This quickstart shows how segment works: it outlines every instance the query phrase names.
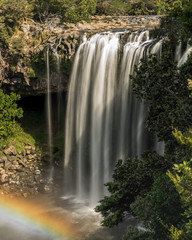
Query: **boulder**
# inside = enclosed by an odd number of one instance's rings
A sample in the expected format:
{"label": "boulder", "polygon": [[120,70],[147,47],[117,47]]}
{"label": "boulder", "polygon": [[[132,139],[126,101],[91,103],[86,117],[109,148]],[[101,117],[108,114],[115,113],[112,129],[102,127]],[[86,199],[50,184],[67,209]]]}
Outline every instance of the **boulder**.
{"label": "boulder", "polygon": [[8,181],[7,176],[7,174],[2,174],[0,178],[0,183],[2,184]]}
{"label": "boulder", "polygon": [[10,156],[8,160],[11,162],[13,162],[17,161],[17,157],[15,156],[11,156],[11,158]]}
{"label": "boulder", "polygon": [[0,159],[0,163],[5,163],[3,162],[7,161],[7,157],[6,156],[2,156]]}
{"label": "boulder", "polygon": [[10,146],[9,148],[4,150],[4,154],[7,155],[15,155],[16,157],[17,153],[16,148],[14,146]]}
{"label": "boulder", "polygon": [[7,161],[6,160],[4,166],[5,170],[9,170],[12,166],[11,162]]}

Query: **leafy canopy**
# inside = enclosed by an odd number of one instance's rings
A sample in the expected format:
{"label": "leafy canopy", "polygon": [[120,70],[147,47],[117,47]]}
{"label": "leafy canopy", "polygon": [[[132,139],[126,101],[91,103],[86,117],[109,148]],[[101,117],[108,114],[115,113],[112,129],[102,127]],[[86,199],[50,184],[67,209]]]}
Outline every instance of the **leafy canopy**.
{"label": "leafy canopy", "polygon": [[187,71],[192,68],[192,57],[190,57],[186,64],[179,69],[177,68],[177,64],[170,57],[170,55],[165,54],[159,60],[156,56],[152,56],[148,59],[142,60],[142,63],[140,67],[136,69],[136,75],[132,77],[133,86],[133,90],[136,94],[137,98],[145,100],[148,105],[148,109],[147,126],[148,130],[157,136],[160,140],[167,141],[173,138],[172,136],[173,126],[179,130],[183,131],[187,130],[192,123],[191,117],[192,107],[192,99],[189,98],[190,92],[187,80],[190,76],[191,71]]}
{"label": "leafy canopy", "polygon": [[100,212],[104,217],[102,224],[105,226],[112,227],[116,225],[122,221],[130,209],[130,204],[134,202],[137,196],[145,193],[150,190],[151,187],[156,174],[164,172],[172,166],[171,161],[159,155],[155,152],[150,152],[150,151],[143,154],[140,159],[136,157],[132,160],[128,159],[124,162],[121,160],[118,161],[114,170],[113,176],[113,181],[106,184],[108,191],[112,194],[109,196],[105,196],[103,200],[100,201],[100,205],[95,208],[96,212]]}

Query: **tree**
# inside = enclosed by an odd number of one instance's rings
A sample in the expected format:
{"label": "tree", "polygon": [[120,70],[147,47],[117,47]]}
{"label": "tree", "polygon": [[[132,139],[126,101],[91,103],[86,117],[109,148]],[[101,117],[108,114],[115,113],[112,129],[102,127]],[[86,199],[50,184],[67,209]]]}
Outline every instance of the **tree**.
{"label": "tree", "polygon": [[[167,174],[174,184],[180,196],[182,205],[185,211],[184,210],[185,221],[183,221],[183,223],[180,227],[180,228],[173,226],[170,229],[171,234],[170,236],[172,240],[189,239],[191,238],[192,232],[192,184],[191,186],[192,180],[192,159],[179,164],[175,164],[172,171],[168,171]],[[175,129],[173,133],[173,134],[179,143],[191,149],[192,149],[192,128],[190,128],[187,132],[183,133],[182,132]],[[191,89],[190,80],[189,82],[189,89]],[[176,235],[177,237],[174,236]]]}
{"label": "tree", "polygon": [[76,0],[72,2],[70,0],[70,2],[66,0],[66,1],[63,2],[63,6],[62,15],[64,16],[64,20],[72,22],[75,22],[83,20],[89,21],[90,20],[90,16],[94,14],[96,10],[96,6],[97,2],[96,0]]}
{"label": "tree", "polygon": [[68,22],[75,22],[83,20],[88,20],[90,19],[90,15],[94,14],[96,9],[96,5],[97,1],[95,0],[44,0],[40,1],[36,0],[33,0],[32,3],[34,10],[35,18],[41,20],[39,21],[44,21],[48,18],[47,17],[53,14],[61,15],[63,19],[64,20]]}
{"label": "tree", "polygon": [[151,189],[144,197],[138,196],[135,201],[131,204],[131,208],[132,212],[136,215],[138,219],[142,221],[145,227],[152,233],[153,239],[163,240],[166,239],[169,234],[169,230],[173,224],[176,226],[181,223],[182,219],[182,214],[183,212],[180,201],[180,197],[174,186],[173,182],[169,178],[169,177],[164,174],[160,174],[155,177],[155,180]]}
{"label": "tree", "polygon": [[147,59],[143,60],[141,66],[136,69],[136,74],[132,76],[133,90],[135,93],[137,98],[145,101],[148,105],[148,116],[146,121],[148,130],[159,138],[159,140],[168,141],[172,141],[175,145],[175,141],[172,136],[173,126],[179,130],[183,131],[187,130],[192,123],[191,119],[192,103],[192,99],[189,97],[190,91],[188,88],[188,84],[187,80],[190,76],[191,71],[188,69],[192,70],[192,57],[186,62],[182,68],[178,69],[176,64],[169,55],[165,54],[159,60],[156,56],[152,56]]}
{"label": "tree", "polygon": [[121,159],[117,163],[112,177],[113,181],[106,184],[108,191],[112,194],[109,196],[105,196],[103,200],[100,201],[100,205],[97,206],[95,210],[103,215],[104,218],[101,225],[112,227],[123,221],[124,217],[131,209],[130,208],[131,203],[133,203],[138,195],[142,195],[149,191],[153,183],[156,174],[162,173],[169,169],[172,165],[171,161],[159,155],[155,152],[148,151],[143,154],[140,159],[136,157],[132,160],[128,158],[124,163]]}
{"label": "tree", "polygon": [[19,26],[20,23],[23,19],[25,17],[29,15],[30,15],[32,9],[31,8],[27,1],[28,0],[19,0],[21,1],[15,0],[4,0],[0,2],[0,39],[3,43],[8,44],[10,40],[10,39],[14,32],[16,27]]}
{"label": "tree", "polygon": [[[169,171],[168,170],[168,174],[169,178],[173,181],[177,190],[180,195],[182,204],[185,210],[184,215],[185,217],[186,215],[186,219],[181,229],[175,228],[177,232],[181,232],[180,238],[178,239],[190,239],[192,234],[192,184],[191,186],[192,178],[192,159],[188,162],[185,161],[181,164],[176,164],[173,169],[174,171],[173,173]],[[170,234],[173,235],[173,234],[174,233]]]}
{"label": "tree", "polygon": [[148,14],[146,15],[152,14],[156,14],[156,0],[149,1],[147,0],[107,0],[101,1],[103,0],[98,0],[97,7],[97,12],[98,14],[115,15],[139,15],[144,14],[142,15]]}
{"label": "tree", "polygon": [[16,100],[17,102],[20,98],[20,96],[14,93],[12,93],[9,95],[3,93],[2,89],[0,89],[0,138],[5,138],[12,134],[14,130],[15,123],[15,119],[17,118],[21,118],[23,114],[23,110],[22,109],[17,107]]}

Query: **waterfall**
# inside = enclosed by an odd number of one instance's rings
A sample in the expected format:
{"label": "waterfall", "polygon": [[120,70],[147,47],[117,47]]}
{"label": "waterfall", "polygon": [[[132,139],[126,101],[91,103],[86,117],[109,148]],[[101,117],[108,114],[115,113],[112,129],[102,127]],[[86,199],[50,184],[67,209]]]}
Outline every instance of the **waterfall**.
{"label": "waterfall", "polygon": [[51,99],[50,82],[50,73],[49,56],[49,48],[47,48],[46,55],[46,62],[47,78],[47,96],[46,103],[47,117],[48,133],[48,145],[49,151],[50,163],[52,163],[53,154],[52,151],[52,119],[51,114],[52,116],[51,109]]}
{"label": "waterfall", "polygon": [[[152,144],[158,145],[153,138],[147,131],[144,125],[146,106],[142,103],[137,102],[131,90],[131,83],[130,74],[134,74],[134,67],[139,65],[141,59],[149,54],[161,54],[162,40],[158,41],[149,37],[149,31],[129,33],[125,32],[117,33],[111,33],[111,32],[93,35],[88,41],[84,36],[84,41],[80,46],[76,54],[74,62],[69,91],[67,110],[65,138],[65,190],[67,194],[74,194],[80,200],[88,201],[89,205],[95,205],[102,196],[107,193],[103,184],[110,180],[115,163],[120,158],[124,159],[130,156],[139,155]],[[122,43],[125,38],[127,39],[122,51]]]}
{"label": "waterfall", "polygon": [[182,43],[180,40],[179,43],[176,47],[175,54],[175,59],[178,63],[180,59],[181,59],[182,53]]}
{"label": "waterfall", "polygon": [[178,67],[180,67],[186,62],[188,57],[192,52],[192,47],[188,44],[190,43],[188,43],[185,51],[182,56],[178,59]]}
{"label": "waterfall", "polygon": [[58,50],[59,46],[61,45],[62,39],[61,37],[59,41],[59,42],[56,46],[55,48],[51,48],[53,49],[53,53],[56,58],[56,64],[58,77],[57,84],[57,118],[58,134],[62,129],[62,102],[63,102],[61,89],[61,55],[59,55]]}

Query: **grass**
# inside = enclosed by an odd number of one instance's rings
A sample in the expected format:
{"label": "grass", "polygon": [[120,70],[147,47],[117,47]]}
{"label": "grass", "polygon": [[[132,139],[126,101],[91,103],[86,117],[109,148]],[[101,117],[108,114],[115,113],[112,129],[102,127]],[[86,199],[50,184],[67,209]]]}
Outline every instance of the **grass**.
{"label": "grass", "polygon": [[[2,149],[7,148],[11,145],[14,145],[17,151],[20,151],[25,149],[25,145],[28,144],[29,144],[34,147],[36,144],[36,142],[34,138],[29,134],[25,132],[24,132],[23,128],[18,124],[20,123],[16,123],[14,129],[13,133],[8,138],[4,139],[0,139],[0,150],[4,150]],[[1,151],[1,155],[3,155],[2,153]]]}

